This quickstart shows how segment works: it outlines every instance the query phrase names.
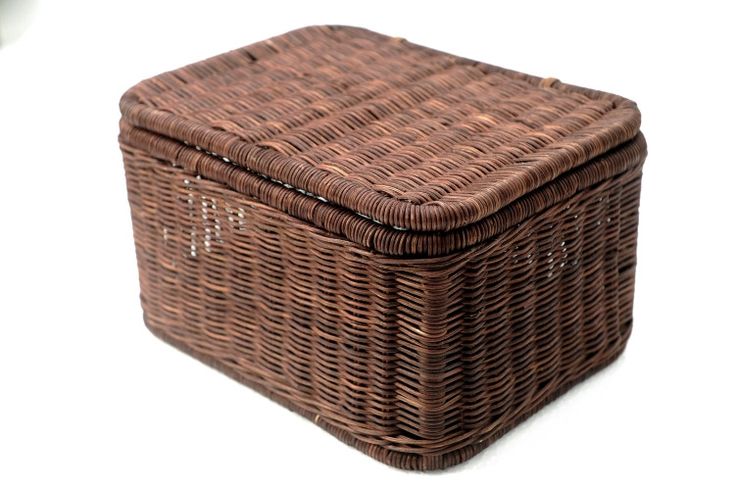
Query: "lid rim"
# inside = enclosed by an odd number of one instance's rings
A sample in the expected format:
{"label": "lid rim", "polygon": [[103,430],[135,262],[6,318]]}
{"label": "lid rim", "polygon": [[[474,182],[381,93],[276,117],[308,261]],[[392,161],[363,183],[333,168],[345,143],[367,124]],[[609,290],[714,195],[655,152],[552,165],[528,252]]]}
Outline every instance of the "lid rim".
{"label": "lid rim", "polygon": [[271,208],[277,209],[327,232],[363,246],[372,251],[392,256],[434,257],[456,252],[485,241],[554,204],[575,194],[640,168],[646,156],[646,142],[641,132],[632,140],[591,160],[588,165],[575,168],[536,190],[528,193],[492,215],[464,227],[444,232],[432,232],[401,230],[375,223],[345,208],[336,206],[262,176],[226,162],[220,157],[142,129],[133,127],[123,121],[121,125],[120,143],[144,151],[156,158],[182,167],[190,173],[224,185]]}

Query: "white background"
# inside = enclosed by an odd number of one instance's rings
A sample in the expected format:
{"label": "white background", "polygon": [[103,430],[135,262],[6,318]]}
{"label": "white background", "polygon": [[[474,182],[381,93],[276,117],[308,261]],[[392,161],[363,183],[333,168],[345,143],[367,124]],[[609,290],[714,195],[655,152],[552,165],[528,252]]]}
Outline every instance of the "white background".
{"label": "white background", "polygon": [[[161,2],[128,0],[124,2],[38,2],[25,33],[0,51],[0,488],[243,488],[317,486],[324,488],[560,488],[736,488],[736,380],[736,244],[734,239],[736,187],[735,14],[704,1],[682,7],[670,2],[583,2],[579,4],[504,2],[336,2]],[[466,57],[623,95],[639,103],[649,147],[641,202],[640,239],[634,330],[627,350],[619,361],[539,413],[468,463],[440,474],[405,473],[385,466],[348,447],[305,420],[155,339],[143,326],[122,161],[117,146],[118,99],[125,89],[143,78],[308,24],[355,24]],[[13,23],[9,2],[0,0],[1,25]]]}

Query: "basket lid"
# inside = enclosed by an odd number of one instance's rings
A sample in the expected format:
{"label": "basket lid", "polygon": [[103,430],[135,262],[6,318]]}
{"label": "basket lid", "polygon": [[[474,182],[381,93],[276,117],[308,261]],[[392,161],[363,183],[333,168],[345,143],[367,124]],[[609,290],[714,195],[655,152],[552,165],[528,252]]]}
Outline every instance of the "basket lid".
{"label": "basket lid", "polygon": [[[358,28],[329,26],[301,29],[145,80],[129,90],[120,101],[124,124],[170,138],[268,180],[395,229],[421,232],[454,230],[475,223],[563,174],[638,136],[640,115],[635,103],[618,96],[564,84],[554,79],[543,79],[453,56]],[[236,172],[219,175],[226,185],[238,177]]]}

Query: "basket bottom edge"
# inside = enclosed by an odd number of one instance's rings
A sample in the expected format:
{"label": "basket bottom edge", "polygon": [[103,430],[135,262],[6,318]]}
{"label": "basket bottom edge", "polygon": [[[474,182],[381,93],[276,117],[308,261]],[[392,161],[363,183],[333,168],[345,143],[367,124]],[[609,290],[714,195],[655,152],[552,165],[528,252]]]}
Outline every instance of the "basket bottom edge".
{"label": "basket bottom edge", "polygon": [[478,454],[511,430],[522,423],[574,387],[605,368],[618,359],[625,349],[628,339],[628,334],[616,349],[611,351],[596,364],[586,371],[571,379],[515,417],[492,434],[481,441],[443,454],[428,456],[400,452],[360,440],[347,431],[318,417],[316,412],[311,411],[272,391],[265,385],[243,376],[218,359],[200,352],[149,323],[144,315],[144,322],[149,331],[159,339],[208,366],[220,372],[293,412],[298,414],[320,427],[342,442],[386,465],[403,470],[422,471],[438,471],[462,464]]}

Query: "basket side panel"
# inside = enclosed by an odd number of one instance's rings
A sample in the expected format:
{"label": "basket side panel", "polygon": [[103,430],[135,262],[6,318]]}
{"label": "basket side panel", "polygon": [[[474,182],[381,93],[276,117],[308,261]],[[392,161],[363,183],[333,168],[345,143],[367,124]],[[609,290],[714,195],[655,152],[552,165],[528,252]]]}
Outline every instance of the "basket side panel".
{"label": "basket side panel", "polygon": [[426,262],[417,270],[408,262],[403,265],[402,274],[416,274],[417,291],[422,290],[424,309],[416,327],[420,361],[412,376],[421,384],[416,436],[419,440],[407,441],[404,450],[413,450],[424,468],[444,467],[464,461],[571,386],[614,360],[623,351],[631,331],[641,165],[568,198],[501,234],[489,242],[445,258],[443,262]]}
{"label": "basket side panel", "polygon": [[[398,279],[396,266],[384,264],[372,253],[213,182],[196,177],[180,167],[154,157],[122,142],[140,277],[141,297],[146,324],[156,335],[308,417],[342,439],[387,462],[386,442],[411,437],[416,427],[417,400],[421,397],[412,369],[401,369],[418,359],[415,345],[409,335],[400,335],[422,306],[414,285]],[[394,465],[409,465],[399,453],[390,459]]]}

